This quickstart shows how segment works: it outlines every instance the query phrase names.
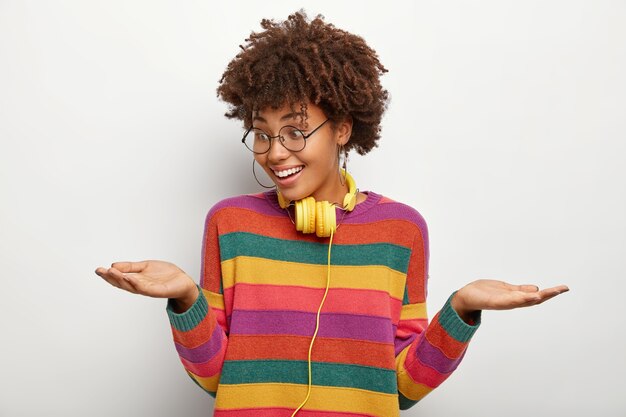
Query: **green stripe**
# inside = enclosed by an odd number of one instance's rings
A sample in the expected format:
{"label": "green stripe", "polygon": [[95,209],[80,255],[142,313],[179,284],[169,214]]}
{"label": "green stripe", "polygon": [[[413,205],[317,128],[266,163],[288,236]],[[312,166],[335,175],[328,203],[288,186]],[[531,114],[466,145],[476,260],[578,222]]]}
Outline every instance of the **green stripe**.
{"label": "green stripe", "polygon": [[456,290],[448,299],[439,314],[438,320],[440,324],[448,334],[449,334],[455,339],[463,343],[465,343],[469,341],[480,325],[481,321],[481,311],[478,311],[475,316],[475,325],[470,325],[463,321],[452,307],[451,305],[451,301],[456,292]]}
{"label": "green stripe", "polygon": [[[323,265],[327,264],[328,246],[324,243],[285,240],[263,236],[245,232],[234,232],[219,236],[221,262],[240,256],[260,257],[273,260]],[[389,243],[371,243],[373,244],[350,245],[341,245],[337,244],[332,246],[331,263],[335,265],[383,265],[403,273],[407,273],[410,255],[410,249],[405,247]]]}
{"label": "green stripe", "polygon": [[408,287],[405,283],[405,286],[403,300],[402,305],[406,305],[410,304],[410,302],[408,292]]}
{"label": "green stripe", "polygon": [[402,394],[403,393],[398,392],[399,400],[399,406],[400,410],[404,410],[408,409],[416,404],[417,404],[418,401],[413,400],[409,399]]}
{"label": "green stripe", "polygon": [[190,378],[191,378],[194,383],[204,391],[214,398],[216,398],[216,392],[207,390],[207,389],[202,386],[192,375],[188,370],[187,373]]}
{"label": "green stripe", "polygon": [[185,332],[193,329],[205,318],[208,313],[208,303],[200,287],[196,283],[199,293],[198,297],[192,306],[186,311],[180,314],[175,312],[173,308],[173,300],[168,298],[166,309],[171,325],[179,331]]}
{"label": "green stripe", "polygon": [[[386,369],[360,365],[319,362],[311,361],[312,385],[358,388],[377,392],[397,394],[397,383],[395,370]],[[270,382],[308,384],[308,362],[292,360],[237,360],[237,361],[224,361],[220,382],[222,384],[266,383]]]}

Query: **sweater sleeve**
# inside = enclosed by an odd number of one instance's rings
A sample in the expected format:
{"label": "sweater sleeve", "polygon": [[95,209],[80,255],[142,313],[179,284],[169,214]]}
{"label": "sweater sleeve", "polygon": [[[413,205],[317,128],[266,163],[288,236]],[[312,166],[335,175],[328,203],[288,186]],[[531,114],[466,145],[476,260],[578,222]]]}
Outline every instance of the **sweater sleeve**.
{"label": "sweater sleeve", "polygon": [[210,210],[206,220],[203,238],[201,276],[198,298],[188,310],[179,314],[174,311],[172,300],[168,300],[166,310],[169,318],[175,346],[184,369],[194,382],[212,396],[215,397],[222,369],[228,339],[229,329],[227,321],[222,287],[218,233],[214,214]]}
{"label": "sweater sleeve", "polygon": [[480,312],[476,315],[473,323],[469,324],[463,321],[452,307],[450,303],[454,293],[449,297],[442,308],[429,323],[426,311],[426,302],[429,252],[428,247],[428,234],[425,222],[422,222],[414,242],[408,270],[404,297],[395,338],[396,364],[400,409],[404,410],[410,408],[449,377],[459,364],[465,353],[470,340],[480,324]]}

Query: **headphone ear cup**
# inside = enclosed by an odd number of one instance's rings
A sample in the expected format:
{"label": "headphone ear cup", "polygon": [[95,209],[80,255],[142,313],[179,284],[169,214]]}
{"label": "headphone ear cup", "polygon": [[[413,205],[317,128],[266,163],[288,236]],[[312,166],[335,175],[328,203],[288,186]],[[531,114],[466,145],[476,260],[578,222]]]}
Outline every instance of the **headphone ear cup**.
{"label": "headphone ear cup", "polygon": [[327,201],[316,202],[316,235],[319,237],[326,237],[330,236],[332,231],[333,233],[336,229],[336,214],[335,207]]}
{"label": "headphone ear cup", "polygon": [[299,201],[296,201],[295,205],[296,211],[296,229],[305,233],[312,233],[315,231],[316,219],[316,203],[314,197],[307,197]]}

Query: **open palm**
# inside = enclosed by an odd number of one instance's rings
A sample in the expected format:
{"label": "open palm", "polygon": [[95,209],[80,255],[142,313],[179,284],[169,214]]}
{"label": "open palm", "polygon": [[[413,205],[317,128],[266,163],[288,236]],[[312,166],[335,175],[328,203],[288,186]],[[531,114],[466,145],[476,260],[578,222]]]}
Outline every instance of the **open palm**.
{"label": "open palm", "polygon": [[181,298],[187,296],[195,287],[195,283],[187,274],[174,264],[168,262],[155,260],[148,260],[139,262],[114,262],[109,269],[100,267],[95,270],[96,273],[112,285],[130,292],[147,296],[161,298]]}
{"label": "open palm", "polygon": [[569,290],[568,286],[562,285],[541,290],[536,285],[514,285],[502,281],[485,279],[480,279],[469,284],[460,289],[455,295],[452,306],[459,314],[465,314],[480,310],[504,310],[530,306],[542,303],[560,294]]}

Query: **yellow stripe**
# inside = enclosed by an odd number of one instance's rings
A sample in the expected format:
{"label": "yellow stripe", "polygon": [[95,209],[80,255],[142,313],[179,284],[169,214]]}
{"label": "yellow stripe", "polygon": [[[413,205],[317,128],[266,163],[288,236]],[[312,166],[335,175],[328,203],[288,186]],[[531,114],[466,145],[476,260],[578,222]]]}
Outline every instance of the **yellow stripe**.
{"label": "yellow stripe", "polygon": [[404,365],[410,346],[409,344],[396,358],[396,363],[398,387],[399,392],[409,399],[415,401],[419,401],[434,389],[432,388],[420,383],[416,383],[405,370]]}
{"label": "yellow stripe", "polygon": [[212,392],[216,392],[218,386],[221,373],[217,373],[216,375],[209,377],[202,377],[195,374],[187,370],[187,373],[201,385],[205,389]]}
{"label": "yellow stripe", "polygon": [[[310,397],[302,409],[321,409],[343,412],[361,413],[374,416],[399,416],[398,397],[394,394],[383,394],[365,390],[339,387],[316,386],[312,385]],[[263,407],[291,407],[295,410],[306,397],[308,385],[272,383],[270,384],[254,384],[220,385],[215,404],[215,409]],[[390,410],[398,410],[396,414],[389,415]]]}
{"label": "yellow stripe", "polygon": [[[221,263],[223,285],[225,289],[233,286],[235,282],[242,283],[280,285],[299,285],[314,288],[325,288],[326,282],[327,265],[320,265],[296,263],[259,258],[239,256]],[[403,298],[406,275],[385,266],[373,265],[369,266],[350,266],[332,265],[331,288],[350,288],[378,290],[388,292],[391,296],[399,299]]]}
{"label": "yellow stripe", "polygon": [[413,304],[403,305],[401,311],[400,320],[419,319],[428,319],[427,312],[427,308],[426,303],[417,303]]}
{"label": "yellow stripe", "polygon": [[224,310],[224,306],[223,295],[209,291],[205,289],[202,289],[204,295],[208,302],[209,306],[219,309]]}

